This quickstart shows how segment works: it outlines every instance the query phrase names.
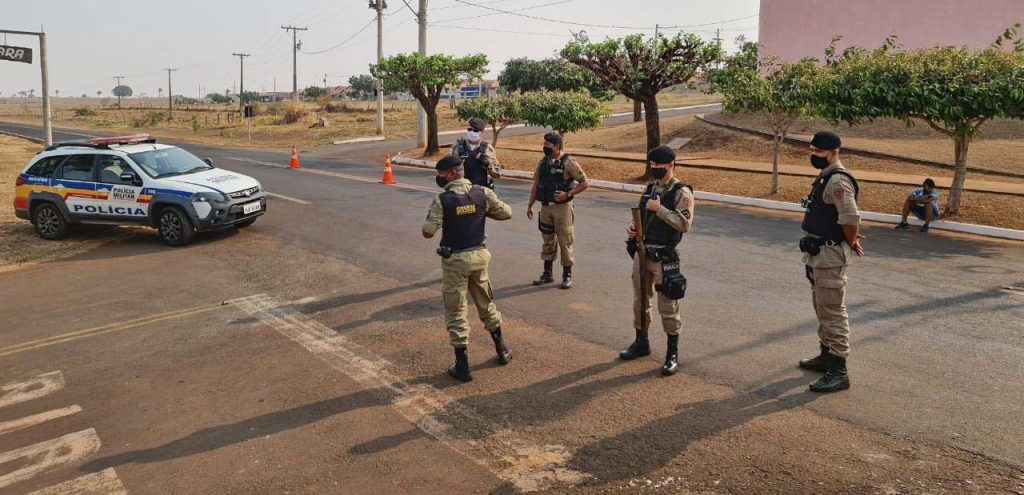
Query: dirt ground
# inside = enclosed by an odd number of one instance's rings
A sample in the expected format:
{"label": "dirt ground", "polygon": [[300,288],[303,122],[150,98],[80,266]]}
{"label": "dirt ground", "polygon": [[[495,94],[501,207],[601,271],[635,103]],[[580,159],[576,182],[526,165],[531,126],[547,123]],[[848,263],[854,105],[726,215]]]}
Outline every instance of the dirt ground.
{"label": "dirt ground", "polygon": [[[682,106],[700,105],[719,102],[722,100],[721,96],[714,94],[710,95],[696,90],[681,90],[679,91],[664,91],[658,94],[658,101],[660,109]],[[607,105],[610,111],[614,113],[632,112],[633,108],[632,100],[628,99],[622,95],[618,95]]]}

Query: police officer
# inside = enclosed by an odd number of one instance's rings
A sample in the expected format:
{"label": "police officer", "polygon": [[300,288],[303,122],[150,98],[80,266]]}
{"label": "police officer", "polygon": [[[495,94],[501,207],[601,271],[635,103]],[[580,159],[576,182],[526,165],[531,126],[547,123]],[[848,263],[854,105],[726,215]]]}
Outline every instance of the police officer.
{"label": "police officer", "polygon": [[[674,177],[675,153],[670,147],[662,145],[651,150],[648,154],[652,175],[655,180],[649,184],[640,199],[641,231],[637,231],[632,222],[627,229],[627,249],[634,258],[633,271],[635,341],[625,350],[620,353],[620,359],[630,360],[651,354],[647,330],[651,320],[652,299],[654,292],[658,291],[658,308],[664,330],[667,335],[667,348],[665,361],[661,371],[663,375],[674,375],[678,369],[678,344],[681,321],[679,311],[679,301],[685,293],[685,279],[679,271],[679,256],[676,248],[682,237],[692,226],[695,203],[692,187]],[[646,250],[646,266],[641,266],[641,256],[636,256],[637,236],[642,236]]]}
{"label": "police officer", "polygon": [[494,189],[494,178],[500,178],[500,167],[495,150],[491,144],[482,140],[482,134],[486,125],[483,119],[474,117],[468,121],[469,127],[464,138],[460,138],[452,145],[450,155],[462,158],[465,171],[465,177],[473,184]]}
{"label": "police officer", "polygon": [[818,392],[833,392],[849,388],[850,384],[846,364],[850,351],[849,336],[850,330],[845,301],[848,268],[854,255],[863,256],[864,252],[860,244],[859,224],[860,218],[856,201],[859,191],[857,182],[839,160],[841,140],[834,132],[822,131],[814,135],[810,145],[810,162],[820,173],[814,183],[810,195],[803,201],[806,210],[801,229],[807,234],[800,242],[806,276],[812,285],[812,300],[819,324],[818,331],[820,354],[813,358],[800,360],[800,368],[826,373],[823,377],[809,385],[811,391]]}
{"label": "police officer", "polygon": [[574,260],[573,251],[574,215],[573,198],[588,188],[587,178],[575,158],[563,152],[563,137],[556,133],[546,133],[544,137],[543,157],[533,175],[534,182],[527,209],[527,218],[534,219],[533,206],[536,201],[541,201],[542,205],[538,219],[538,227],[542,234],[543,241],[541,257],[544,262],[544,271],[532,285],[540,285],[553,282],[552,267],[557,254],[561,252],[561,264],[563,269],[561,289],[569,289],[572,285],[571,272]]}
{"label": "police officer", "polygon": [[439,228],[443,231],[438,253],[442,258],[442,286],[446,323],[457,362],[447,370],[451,376],[463,381],[472,381],[468,363],[467,348],[470,328],[467,319],[468,306],[467,293],[471,296],[486,330],[490,333],[496,349],[498,362],[503,365],[508,363],[511,353],[503,341],[501,327],[501,316],[493,302],[488,272],[490,254],[485,245],[485,219],[506,220],[511,219],[511,208],[488,189],[472,184],[464,178],[464,168],[459,157],[448,155],[436,163],[436,183],[445,190],[437,196],[430,206],[426,220],[422,227],[422,235],[431,239]]}

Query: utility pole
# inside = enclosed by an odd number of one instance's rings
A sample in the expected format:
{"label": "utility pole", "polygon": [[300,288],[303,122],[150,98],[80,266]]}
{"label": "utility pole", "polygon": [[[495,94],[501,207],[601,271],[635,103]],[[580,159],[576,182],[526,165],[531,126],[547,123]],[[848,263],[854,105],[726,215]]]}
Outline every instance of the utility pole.
{"label": "utility pole", "polygon": [[240,102],[240,112],[243,112],[244,116],[244,105],[243,101],[244,95],[244,58],[250,56],[250,54],[240,53],[233,53],[232,56],[238,56],[240,61],[240,85],[239,83],[240,90],[239,94]]}
{"label": "utility pole", "polygon": [[327,81],[328,74],[326,72],[323,79],[325,92],[326,92],[326,96],[330,97]]}
{"label": "utility pole", "polygon": [[[370,0],[369,7],[377,12],[377,63],[379,64],[383,58],[383,11],[387,6],[384,0]],[[383,96],[384,98],[382,80],[378,78],[376,82],[377,90],[377,102],[376,135],[384,135]]]}
{"label": "utility pole", "polygon": [[[716,28],[716,35],[714,39],[714,40],[719,47],[721,46],[721,42],[722,40],[720,36],[721,29],[720,28]],[[715,63],[716,67],[721,67],[721,63]]]}
{"label": "utility pole", "polygon": [[309,29],[306,27],[281,26],[282,29],[287,30],[291,30],[293,34],[293,93],[292,98],[293,102],[298,102],[297,75],[297,51],[298,47],[297,36],[297,31],[304,31]]}
{"label": "utility pole", "polygon": [[273,79],[273,94],[272,101],[276,103],[277,101],[276,82],[276,75]]}
{"label": "utility pole", "polygon": [[[417,17],[418,23],[418,41],[419,45],[418,48],[419,54],[425,57],[427,53],[427,6],[428,0],[419,0]],[[417,116],[417,147],[425,147],[427,143],[426,120],[426,112],[417,99],[419,109]]]}
{"label": "utility pole", "polygon": [[[124,76],[113,76],[113,78],[117,80],[117,83],[115,88],[121,86],[121,80],[126,77]],[[120,110],[121,106],[121,95],[119,94],[115,96],[119,97],[118,98],[118,107]]]}
{"label": "utility pole", "polygon": [[170,121],[172,117],[173,95],[171,83],[171,73],[178,69],[168,68],[162,69],[168,72],[168,121]]}
{"label": "utility pole", "polygon": [[0,29],[0,33],[5,35],[5,45],[6,43],[6,34],[37,36],[39,41],[39,56],[41,71],[42,95],[42,105],[44,136],[44,142],[45,146],[53,145],[51,121],[51,109],[49,91],[48,60],[45,32],[31,32],[8,30],[4,30]]}

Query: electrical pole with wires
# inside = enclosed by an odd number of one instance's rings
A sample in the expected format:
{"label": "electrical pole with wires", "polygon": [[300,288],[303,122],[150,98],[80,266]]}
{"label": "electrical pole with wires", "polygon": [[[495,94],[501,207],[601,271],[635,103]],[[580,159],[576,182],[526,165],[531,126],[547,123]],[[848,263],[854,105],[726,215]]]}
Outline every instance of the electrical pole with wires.
{"label": "electrical pole with wires", "polygon": [[[116,83],[115,89],[121,86],[121,80],[125,78],[125,76],[113,76],[113,78],[117,80],[117,85]],[[121,94],[120,96],[121,91],[119,89],[116,94],[114,95],[118,97],[118,107],[120,110],[121,106]]]}
{"label": "electrical pole with wires", "polygon": [[250,56],[250,54],[242,53],[232,53],[233,56],[238,56],[240,61],[240,78],[239,89],[240,87],[239,96],[240,103],[239,110],[244,114],[244,58]]}
{"label": "electrical pole with wires", "polygon": [[[419,29],[418,30],[418,45],[419,54],[425,57],[427,54],[427,6],[428,0],[419,0],[417,17]],[[426,120],[426,113],[421,103],[417,102],[418,111],[417,116],[417,147],[425,147],[427,143]]]}
{"label": "electrical pole with wires", "polygon": [[[383,10],[387,8],[385,0],[370,0],[369,7],[376,11],[377,31],[377,64],[381,63],[383,56]],[[377,98],[376,135],[384,135],[383,97],[384,97],[382,80],[378,78],[376,82]]]}
{"label": "electrical pole with wires", "polygon": [[170,121],[172,117],[173,97],[171,86],[171,73],[178,69],[170,68],[162,69],[168,72],[168,121]]}
{"label": "electrical pole with wires", "polygon": [[297,75],[297,52],[299,45],[297,39],[297,31],[304,31],[309,29],[306,27],[281,26],[282,29],[287,30],[291,30],[293,34],[293,91],[292,98],[293,102],[298,102]]}

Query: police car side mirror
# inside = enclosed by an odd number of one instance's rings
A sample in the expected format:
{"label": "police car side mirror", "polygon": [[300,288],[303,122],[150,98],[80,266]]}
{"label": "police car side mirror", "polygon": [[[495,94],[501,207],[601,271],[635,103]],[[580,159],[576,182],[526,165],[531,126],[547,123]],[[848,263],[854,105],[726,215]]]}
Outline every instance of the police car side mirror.
{"label": "police car side mirror", "polygon": [[207,164],[211,166],[213,166],[213,160],[210,158],[205,158],[203,161]]}
{"label": "police car side mirror", "polygon": [[141,180],[133,173],[129,172],[125,172],[120,175],[120,179],[124,182],[130,183],[136,186],[140,186],[143,185]]}

